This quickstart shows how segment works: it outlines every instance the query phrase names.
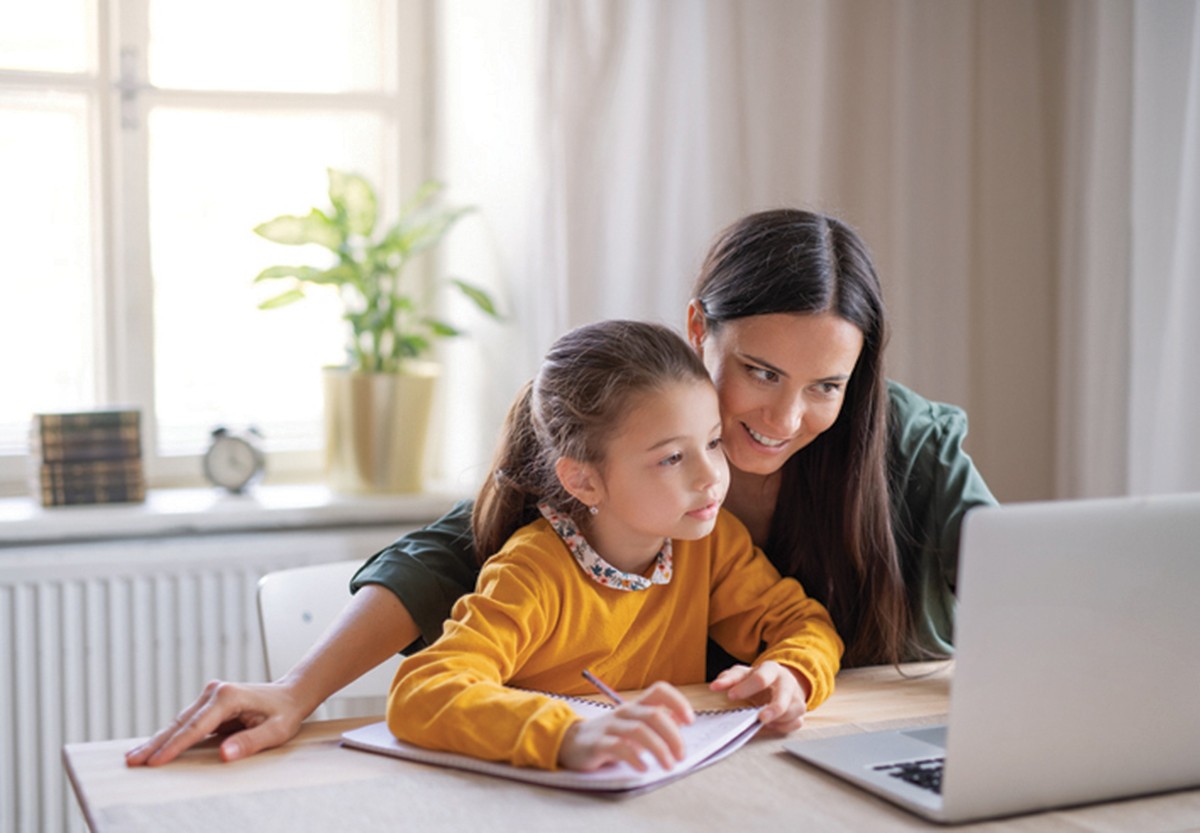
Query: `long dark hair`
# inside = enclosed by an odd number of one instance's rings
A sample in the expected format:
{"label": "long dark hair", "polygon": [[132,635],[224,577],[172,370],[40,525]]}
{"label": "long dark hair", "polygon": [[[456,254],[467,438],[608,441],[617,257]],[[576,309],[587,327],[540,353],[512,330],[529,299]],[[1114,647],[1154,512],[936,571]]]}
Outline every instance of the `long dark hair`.
{"label": "long dark hair", "polygon": [[802,210],[782,209],[751,214],[720,232],[705,261],[693,294],[709,332],[715,332],[724,322],[764,314],[833,312],[862,331],[863,347],[846,389],[841,412],[833,425],[786,461],[765,551],[781,573],[797,577],[810,595],[826,605],[847,646],[845,664],[898,663],[911,650],[912,620],[892,526],[886,470],[887,394],[882,355],[887,338],[886,319],[879,281],[865,245],[851,227],[832,217]]}
{"label": "long dark hair", "polygon": [[499,550],[515,530],[538,517],[537,503],[545,501],[582,522],[587,510],[559,483],[554,465],[561,456],[587,463],[602,463],[606,446],[635,397],[677,382],[711,382],[702,361],[682,338],[661,324],[613,320],[587,325],[568,332],[552,345],[534,380],[524,386],[508,412],[490,472],[478,495],[471,520],[476,556],[480,563]]}

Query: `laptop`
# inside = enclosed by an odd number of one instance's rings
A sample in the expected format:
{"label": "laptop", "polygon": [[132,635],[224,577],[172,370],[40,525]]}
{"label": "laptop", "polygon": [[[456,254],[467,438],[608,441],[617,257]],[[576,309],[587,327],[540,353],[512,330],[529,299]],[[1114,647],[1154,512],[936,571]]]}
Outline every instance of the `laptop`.
{"label": "laptop", "polygon": [[789,741],[784,746],[792,754],[936,822],[957,823],[1200,786],[1200,494],[1016,504],[974,509],[965,517],[960,554],[955,661],[946,726]]}

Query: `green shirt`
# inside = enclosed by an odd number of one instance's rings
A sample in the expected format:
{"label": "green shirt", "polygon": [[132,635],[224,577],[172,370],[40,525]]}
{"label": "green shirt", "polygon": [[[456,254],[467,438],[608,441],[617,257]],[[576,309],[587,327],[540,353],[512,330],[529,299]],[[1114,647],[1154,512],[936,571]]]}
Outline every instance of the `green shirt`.
{"label": "green shirt", "polygon": [[967,430],[967,414],[956,406],[930,401],[897,383],[889,382],[889,427],[888,472],[894,534],[902,571],[907,580],[918,648],[940,655],[953,654],[953,630],[960,529],[965,514],[973,507],[998,503],[962,446]]}
{"label": "green shirt", "polygon": [[[907,578],[919,647],[938,654],[952,654],[952,645],[959,532],[964,514],[975,506],[997,503],[961,444],[967,432],[966,414],[958,407],[929,401],[895,382],[889,382],[890,409],[888,471],[892,502],[893,528],[904,574]],[[394,592],[413,617],[423,636],[412,648],[423,647],[437,639],[455,601],[474,589],[478,572],[471,538],[470,523],[471,501],[462,501],[444,516],[428,526],[403,537],[370,558],[358,571],[350,583],[352,592],[367,584],[380,584]]]}

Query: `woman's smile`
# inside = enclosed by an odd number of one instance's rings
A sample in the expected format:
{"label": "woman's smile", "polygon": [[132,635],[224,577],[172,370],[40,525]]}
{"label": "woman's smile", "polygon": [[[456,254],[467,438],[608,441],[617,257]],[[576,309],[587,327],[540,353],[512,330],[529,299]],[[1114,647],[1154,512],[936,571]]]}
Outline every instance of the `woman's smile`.
{"label": "woman's smile", "polygon": [[757,432],[746,423],[742,423],[752,438],[758,443],[769,448],[777,448],[786,444],[789,439],[773,439]]}

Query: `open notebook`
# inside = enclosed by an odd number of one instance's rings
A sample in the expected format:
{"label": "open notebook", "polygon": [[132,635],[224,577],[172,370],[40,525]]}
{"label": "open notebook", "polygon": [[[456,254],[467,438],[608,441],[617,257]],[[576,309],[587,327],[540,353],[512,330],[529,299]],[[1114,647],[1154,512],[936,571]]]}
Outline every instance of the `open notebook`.
{"label": "open notebook", "polygon": [[[445,767],[449,767],[557,788],[579,791],[613,793],[641,792],[662,785],[724,758],[746,743],[760,728],[757,706],[730,710],[698,711],[694,723],[680,728],[688,754],[670,770],[664,770],[652,759],[646,772],[639,772],[623,762],[591,772],[560,770],[550,771],[483,760],[456,753],[431,750],[402,742],[392,735],[383,721],[343,733],[343,743],[350,747]],[[615,708],[610,704],[563,696],[577,713],[586,718],[602,714]]]}

